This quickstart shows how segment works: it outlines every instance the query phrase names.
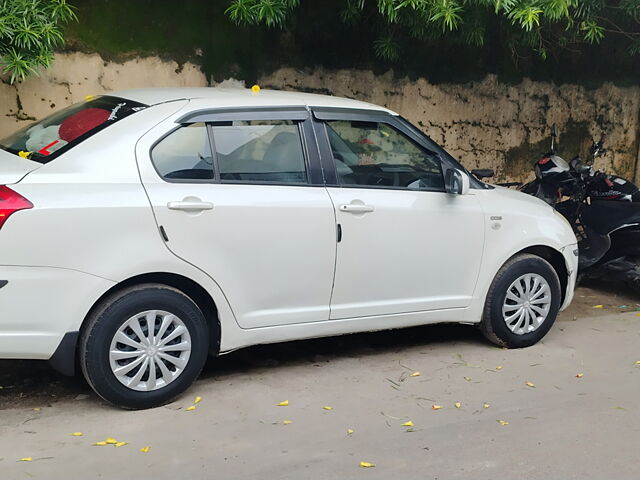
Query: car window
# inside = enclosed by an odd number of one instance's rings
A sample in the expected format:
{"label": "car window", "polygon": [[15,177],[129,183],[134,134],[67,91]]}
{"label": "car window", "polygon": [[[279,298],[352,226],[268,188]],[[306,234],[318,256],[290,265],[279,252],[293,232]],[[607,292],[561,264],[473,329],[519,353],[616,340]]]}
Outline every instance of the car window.
{"label": "car window", "polygon": [[213,124],[212,129],[220,178],[221,182],[259,182],[300,184],[307,183],[307,174],[304,154],[297,124],[291,121],[235,121],[222,124]]}
{"label": "car window", "polygon": [[92,135],[114,123],[146,107],[146,105],[131,100],[110,96],[89,97],[87,101],[70,106],[26,127],[7,137],[0,140],[0,148],[10,152],[40,163],[47,163]]}
{"label": "car window", "polygon": [[206,125],[202,123],[197,123],[179,128],[161,140],[152,150],[152,161],[159,174],[167,180],[212,180],[214,176],[213,160]]}
{"label": "car window", "polygon": [[354,121],[327,121],[326,125],[340,186],[364,186],[382,188],[403,188],[417,190],[445,191],[441,163],[437,154],[419,146],[402,133],[386,123]]}

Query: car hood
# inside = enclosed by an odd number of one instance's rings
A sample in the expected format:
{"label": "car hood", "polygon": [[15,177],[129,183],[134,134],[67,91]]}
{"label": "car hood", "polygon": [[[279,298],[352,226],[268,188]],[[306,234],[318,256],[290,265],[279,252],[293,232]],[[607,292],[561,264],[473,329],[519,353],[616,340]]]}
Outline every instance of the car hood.
{"label": "car hood", "polygon": [[510,188],[492,185],[494,193],[501,196],[505,201],[519,202],[523,202],[528,204],[540,206],[548,208],[552,210],[554,209],[552,207],[544,201],[532,195],[526,194],[517,190]]}
{"label": "car hood", "polygon": [[3,150],[0,150],[0,185],[12,184],[17,183],[25,177],[30,172],[42,166],[40,163],[20,157]]}

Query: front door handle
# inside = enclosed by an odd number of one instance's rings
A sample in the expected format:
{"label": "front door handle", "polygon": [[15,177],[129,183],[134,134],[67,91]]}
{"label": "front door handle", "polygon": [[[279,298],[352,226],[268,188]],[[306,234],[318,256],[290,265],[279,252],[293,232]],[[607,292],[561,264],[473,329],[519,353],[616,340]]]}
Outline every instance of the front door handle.
{"label": "front door handle", "polygon": [[364,204],[344,204],[339,206],[340,211],[351,213],[365,213],[372,212],[376,209],[372,206]]}
{"label": "front door handle", "polygon": [[191,212],[197,212],[205,210],[212,210],[214,207],[213,203],[209,202],[197,201],[172,201],[167,203],[167,207],[172,210],[177,210]]}

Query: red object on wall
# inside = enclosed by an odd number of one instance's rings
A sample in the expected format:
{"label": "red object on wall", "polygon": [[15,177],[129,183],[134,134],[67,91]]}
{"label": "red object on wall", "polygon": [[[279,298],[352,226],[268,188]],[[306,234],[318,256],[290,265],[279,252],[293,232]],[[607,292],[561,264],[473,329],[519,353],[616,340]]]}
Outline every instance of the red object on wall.
{"label": "red object on wall", "polygon": [[110,113],[108,110],[97,108],[88,108],[77,113],[64,120],[61,125],[59,131],[59,135],[61,139],[67,142],[71,142],[86,133],[107,121],[109,117]]}

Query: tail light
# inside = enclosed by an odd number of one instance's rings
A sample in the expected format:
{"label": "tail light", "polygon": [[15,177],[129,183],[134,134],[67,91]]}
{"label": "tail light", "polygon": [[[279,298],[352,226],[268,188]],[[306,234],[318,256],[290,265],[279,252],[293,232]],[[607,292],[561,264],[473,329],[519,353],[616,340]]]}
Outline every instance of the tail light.
{"label": "tail light", "polygon": [[28,200],[16,192],[5,186],[0,186],[0,230],[8,218],[14,213],[18,211],[33,208],[33,204]]}

